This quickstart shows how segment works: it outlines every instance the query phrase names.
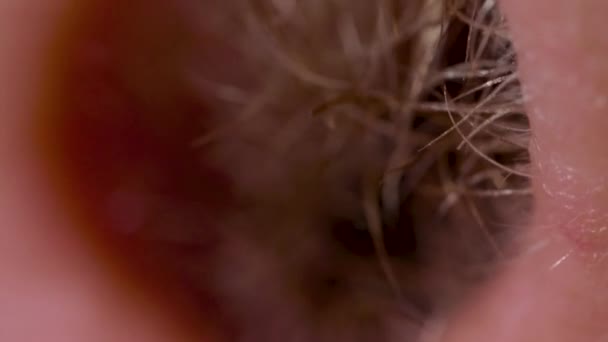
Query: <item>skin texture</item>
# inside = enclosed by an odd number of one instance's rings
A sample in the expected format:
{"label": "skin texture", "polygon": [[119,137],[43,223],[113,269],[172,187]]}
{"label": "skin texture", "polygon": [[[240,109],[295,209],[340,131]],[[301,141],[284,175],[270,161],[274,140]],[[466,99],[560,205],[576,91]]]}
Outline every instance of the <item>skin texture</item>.
{"label": "skin texture", "polygon": [[49,48],[58,34],[71,20],[77,1],[0,1],[0,43],[3,56],[0,61],[0,96],[2,124],[0,130],[0,222],[0,303],[0,341],[206,341],[206,334],[193,330],[183,315],[159,296],[157,291],[144,286],[142,281],[136,280],[122,267],[112,261],[114,257],[107,251],[100,248],[81,232],[85,230],[60,204],[48,183],[47,175],[36,171],[45,169],[33,143],[30,121],[42,111],[50,110],[49,105],[40,101],[49,94],[43,93],[45,79],[50,76],[43,63],[51,52]]}
{"label": "skin texture", "polygon": [[[607,319],[605,255],[608,241],[603,229],[608,211],[604,175],[608,165],[604,150],[605,133],[608,123],[604,113],[608,104],[605,96],[608,85],[608,42],[603,35],[607,25],[603,17],[608,10],[608,5],[600,0],[505,0],[502,5],[513,27],[513,37],[520,56],[521,74],[526,92],[535,139],[532,145],[537,211],[521,256],[505,267],[505,271],[449,319],[441,340],[458,342],[495,341],[603,341],[608,334],[605,324]],[[112,262],[114,256],[97,246],[81,233],[80,225],[58,203],[45,175],[39,172],[42,163],[33,146],[28,123],[42,108],[40,101],[48,73],[43,62],[51,43],[74,4],[67,0],[5,0],[0,3],[0,100],[1,106],[0,148],[0,298],[0,340],[13,341],[168,341],[211,340],[208,333],[192,329],[181,311],[123,268]]]}
{"label": "skin texture", "polygon": [[513,38],[519,54],[521,75],[527,98],[534,138],[531,148],[534,158],[537,207],[535,223],[530,229],[529,250],[517,260],[466,310],[453,321],[446,334],[446,341],[604,341],[608,336],[605,323],[608,316],[606,301],[606,237],[604,230],[607,209],[605,175],[608,165],[605,153],[605,133],[608,122],[605,114],[608,67],[605,61],[608,53],[608,42],[603,34],[607,23],[600,15],[608,10],[608,5],[601,1],[505,0],[502,4],[513,28]]}

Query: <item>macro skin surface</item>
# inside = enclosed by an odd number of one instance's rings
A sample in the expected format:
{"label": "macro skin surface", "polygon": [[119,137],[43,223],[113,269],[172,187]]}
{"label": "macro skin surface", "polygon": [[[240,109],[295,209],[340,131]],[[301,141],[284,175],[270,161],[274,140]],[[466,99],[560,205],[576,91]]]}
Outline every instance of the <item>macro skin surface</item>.
{"label": "macro skin surface", "polygon": [[[559,131],[589,147],[601,143],[598,132],[546,118],[564,108],[597,114],[603,110],[601,79],[593,78],[602,39],[574,40],[587,26],[575,19],[563,36],[590,50],[590,58],[580,71],[562,74],[563,83],[580,90],[569,102],[549,108],[553,100],[534,90],[556,84],[553,70],[578,59],[550,41],[537,45],[521,40],[522,75],[533,74],[534,55],[554,51],[560,56],[539,78],[530,77],[531,123],[540,133],[531,146],[535,162],[529,164],[527,148],[530,132],[522,104],[515,55],[501,13],[492,1],[389,1],[359,5],[341,1],[222,3],[185,1],[91,5],[61,57],[54,92],[62,109],[42,121],[44,150],[53,158],[55,181],[76,215],[87,219],[86,233],[111,249],[161,288],[176,289],[190,310],[216,325],[228,340],[412,340],[428,338],[428,330],[462,308],[461,304],[489,292],[477,289],[511,289],[504,298],[537,298],[525,304],[524,317],[550,299],[560,314],[559,288],[534,296],[544,283],[574,271],[580,263],[597,268],[603,261],[602,159],[588,159],[581,153],[553,148],[560,142],[550,132]],[[532,192],[537,193],[534,228],[521,235],[532,208]],[[541,262],[549,269],[516,285],[522,274],[532,274]],[[574,6],[571,13],[587,13],[592,7]],[[529,176],[543,178],[530,187]],[[590,322],[596,314],[580,311]]]}
{"label": "macro skin surface", "polygon": [[110,240],[129,247],[123,254],[159,282],[182,291],[196,310],[233,341],[324,340],[396,341],[418,339],[428,323],[445,315],[517,251],[515,227],[525,224],[532,204],[527,179],[527,122],[521,103],[510,43],[505,37],[504,20],[496,7],[468,1],[392,1],[355,5],[343,0],[302,2],[204,2],[182,0],[169,3],[136,1],[92,6],[63,59],[64,77],[59,91],[64,111],[45,128],[61,137],[54,151],[67,196]]}
{"label": "macro skin surface", "polygon": [[[2,133],[0,137],[0,233],[0,339],[66,341],[99,340],[207,340],[210,330],[221,331],[214,340],[286,340],[557,341],[604,341],[606,334],[604,217],[605,207],[603,138],[605,111],[605,5],[600,1],[502,1],[512,30],[506,31],[493,1],[440,2],[441,12],[429,2],[380,2],[360,7],[330,1],[333,10],[277,0],[231,11],[230,4],[182,2],[109,4],[75,8],[67,1],[7,0],[0,3]],[[441,23],[456,21],[464,25],[425,26],[422,19],[441,14]],[[531,131],[524,116],[517,78],[522,78]],[[392,13],[406,13],[406,26],[394,25]],[[507,39],[512,36],[518,53],[516,78],[514,54]],[[531,162],[524,151],[530,132]],[[530,225],[512,221],[525,218],[532,214]]]}

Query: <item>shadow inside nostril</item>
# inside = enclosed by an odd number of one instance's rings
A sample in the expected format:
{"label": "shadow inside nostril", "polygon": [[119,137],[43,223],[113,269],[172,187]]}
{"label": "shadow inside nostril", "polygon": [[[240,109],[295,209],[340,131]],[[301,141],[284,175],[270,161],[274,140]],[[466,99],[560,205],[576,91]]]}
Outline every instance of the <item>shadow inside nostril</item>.
{"label": "shadow inside nostril", "polygon": [[159,2],[153,5],[142,0],[120,5],[97,4],[68,50],[62,86],[63,110],[56,118],[50,121],[49,134],[57,142],[56,151],[58,162],[65,171],[64,176],[71,192],[90,209],[100,208],[94,215],[119,231],[130,232],[141,228],[159,206],[155,202],[160,197],[205,204],[201,209],[209,208],[218,209],[228,200],[229,190],[221,175],[205,162],[205,152],[192,146],[193,142],[209,123],[204,120],[208,109],[204,99],[190,91],[189,86],[179,71],[182,66],[180,55],[188,55],[195,38],[180,24],[178,5]]}
{"label": "shadow inside nostril", "polygon": [[348,252],[360,257],[368,257],[372,256],[376,253],[372,237],[365,223],[358,223],[348,219],[343,218],[341,219],[335,219],[330,223],[331,227],[330,229],[332,238],[336,241],[339,247],[343,248]]}
{"label": "shadow inside nostril", "polygon": [[[331,237],[336,241],[338,246],[346,250],[347,252],[360,257],[372,257],[378,253],[374,244],[373,238],[365,222],[356,222],[352,220],[344,218],[331,220],[330,227]],[[416,237],[411,221],[401,217],[398,225],[393,227],[383,226],[382,235],[386,252],[391,257],[414,261],[416,257]]]}
{"label": "shadow inside nostril", "polygon": [[[460,127],[473,143],[482,145],[487,156],[509,163],[524,149],[497,138],[508,128],[491,126],[494,120],[521,122],[521,118],[494,117],[496,109],[511,99],[493,98],[491,86],[505,79],[503,74],[482,73],[463,56],[464,46],[454,46],[456,62],[439,55],[451,49],[452,40],[425,46],[438,65],[415,59],[419,32],[374,47],[368,46],[356,54],[337,43],[357,32],[324,35],[322,30],[337,30],[336,22],[356,20],[366,32],[359,44],[374,42],[376,26],[387,25],[384,9],[368,4],[340,3],[356,17],[345,19],[341,11],[317,11],[328,4],[322,1],[303,3],[293,22],[271,21],[273,10],[244,7],[252,13],[239,13],[250,26],[227,43],[199,30],[206,12],[186,13],[181,5],[193,5],[191,0],[171,2],[138,0],[114,6],[102,5],[69,53],[64,88],[65,111],[51,122],[65,190],[78,208],[96,220],[97,227],[139,245],[133,250],[153,259],[152,267],[169,269],[202,297],[191,300],[206,306],[211,296],[245,335],[256,341],[271,335],[275,340],[289,340],[295,324],[316,339],[318,334],[352,335],[360,316],[351,307],[362,308],[371,323],[385,319],[385,312],[414,310],[425,319],[481,277],[478,268],[491,267],[497,251],[488,251],[496,236],[485,221],[498,201],[480,207],[482,215],[473,215],[481,196],[501,196],[496,188],[518,183],[504,170],[488,165],[487,161],[463,146],[451,120],[463,120]],[[383,218],[381,241],[396,276],[392,279],[381,269],[377,247],[360,207],[364,194],[347,185],[364,174],[378,175],[396,171],[403,183],[395,189],[395,217]],[[308,306],[324,305],[330,314],[321,318],[303,313],[302,303],[294,298],[304,293]],[[310,115],[310,109],[333,98],[347,102],[328,106],[325,117]],[[234,44],[247,53],[247,68],[221,43]],[[471,91],[477,95],[455,100],[438,97],[440,87],[457,99],[460,92]],[[385,27],[387,35],[413,16],[411,12]],[[325,268],[312,275],[301,271],[311,263],[322,263]],[[403,161],[394,169],[385,165],[392,154]],[[475,102],[486,95],[491,103],[477,108]],[[250,15],[270,20],[265,23],[250,23]],[[441,132],[451,132],[427,147]],[[402,90],[415,88],[421,86],[413,96]],[[402,300],[400,290],[415,294]],[[335,331],[314,330],[325,324]],[[219,14],[208,22],[227,20]],[[483,124],[492,128],[475,132]],[[367,12],[378,9],[377,17]],[[436,82],[452,84],[442,88]]]}

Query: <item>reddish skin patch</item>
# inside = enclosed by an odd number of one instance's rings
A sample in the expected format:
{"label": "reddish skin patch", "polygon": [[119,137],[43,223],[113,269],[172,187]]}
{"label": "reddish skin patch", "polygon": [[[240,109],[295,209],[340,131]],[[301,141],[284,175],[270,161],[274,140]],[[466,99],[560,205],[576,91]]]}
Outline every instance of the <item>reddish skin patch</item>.
{"label": "reddish skin patch", "polygon": [[[194,139],[204,131],[205,104],[187,93],[179,93],[179,89],[172,94],[151,94],[169,96],[165,108],[155,108],[133,95],[127,84],[130,59],[133,55],[149,53],[138,49],[137,42],[132,40],[133,45],[131,51],[120,50],[131,42],[123,40],[124,30],[129,29],[125,21],[124,6],[103,4],[106,8],[96,9],[84,33],[74,44],[69,59],[64,91],[65,111],[57,120],[58,135],[60,139],[59,150],[64,160],[66,173],[72,181],[82,200],[98,205],[100,200],[108,197],[108,193],[124,185],[133,185],[146,193],[202,202],[216,211],[228,201],[227,186],[220,174],[204,163],[204,152],[191,146]],[[142,5],[162,11],[162,6],[155,6],[148,1]],[[141,10],[130,1],[130,11]],[[145,17],[141,24],[155,24],[145,22]]]}
{"label": "reddish skin patch", "polygon": [[[83,221],[77,226],[102,249],[106,249],[132,272],[163,289],[194,294],[199,305],[205,312],[216,311],[216,304],[199,288],[189,288],[188,284],[175,279],[175,272],[160,270],[166,252],[183,257],[200,257],[209,254],[216,238],[213,217],[228,208],[230,202],[229,185],[219,172],[206,164],[204,151],[193,147],[192,143],[208,126],[205,103],[178,83],[154,88],[165,80],[161,72],[171,69],[190,46],[202,43],[195,36],[183,46],[174,46],[186,28],[180,27],[173,30],[172,23],[162,22],[156,27],[158,18],[172,18],[171,14],[179,15],[177,2],[137,0],[133,1],[100,1],[88,8],[79,25],[61,47],[56,93],[58,110],[50,117],[42,117],[42,147],[49,159],[59,192],[63,195],[74,216]],[[137,230],[164,223],[149,221],[139,228],[148,213],[158,209],[148,206],[149,198],[164,198],[166,202],[193,203],[198,210],[189,210],[189,223],[201,227],[201,241],[188,245],[159,244],[153,248],[137,234]],[[127,191],[115,205],[107,205],[117,191]],[[159,37],[157,33],[168,29],[167,35]],[[182,302],[192,302],[187,298],[182,298]],[[162,75],[156,80],[156,72]]]}

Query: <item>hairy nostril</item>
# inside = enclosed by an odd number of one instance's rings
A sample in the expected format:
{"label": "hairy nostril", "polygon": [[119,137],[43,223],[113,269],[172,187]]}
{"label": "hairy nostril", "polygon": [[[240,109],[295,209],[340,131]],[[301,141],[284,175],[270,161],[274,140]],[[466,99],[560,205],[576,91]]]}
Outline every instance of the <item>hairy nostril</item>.
{"label": "hairy nostril", "polygon": [[310,280],[304,283],[307,285],[306,291],[310,294],[306,299],[312,307],[318,308],[322,310],[326,309],[333,304],[341,296],[345,297],[348,290],[344,280],[340,278],[338,274],[328,273],[322,274],[320,275],[312,276]]}
{"label": "hairy nostril", "polygon": [[[331,227],[330,231],[331,237],[345,252],[361,257],[375,257],[378,252],[374,243],[374,238],[371,234],[367,225],[364,220],[354,220],[343,218],[336,218],[330,223]],[[382,232],[383,246],[389,256],[402,259],[414,259],[417,248],[416,239],[416,235],[410,219],[406,216],[402,215],[399,219],[398,224],[394,226],[383,225]]]}
{"label": "hairy nostril", "polygon": [[[491,147],[496,138],[473,130],[496,121],[492,99],[479,109],[467,101],[475,96],[454,100],[452,114],[445,99],[422,93],[403,95],[403,89],[416,88],[409,83],[425,83],[432,90],[435,71],[453,96],[479,85],[496,83],[493,74],[485,75],[481,71],[450,67],[464,58],[464,49],[445,62],[433,42],[426,48],[451,70],[421,71],[420,79],[386,79],[398,69],[416,76],[427,62],[414,60],[402,65],[419,33],[405,39],[402,47],[388,48],[385,62],[383,49],[350,31],[338,41],[364,43],[361,58],[350,54],[359,47],[345,47],[345,51],[317,25],[326,21],[316,14],[326,12],[331,23],[343,16],[321,7],[340,3],[344,13],[361,15],[360,24],[348,23],[354,31],[374,30],[387,19],[379,9],[377,24],[368,9],[344,0],[302,2],[311,13],[298,12],[293,27],[282,21],[242,30],[223,13],[193,25],[174,7],[194,3],[190,0],[172,2],[135,0],[126,4],[125,11],[92,35],[98,42],[69,62],[73,80],[67,92],[74,95],[74,115],[62,120],[66,158],[71,159],[73,184],[79,179],[94,204],[106,197],[110,223],[136,238],[158,242],[150,250],[159,246],[166,249],[169,267],[176,267],[196,290],[209,291],[230,314],[243,314],[243,330],[252,327],[251,335],[274,328],[285,321],[285,329],[314,322],[344,320],[348,328],[335,324],[330,329],[358,332],[360,320],[356,307],[380,320],[386,310],[397,305],[393,292],[416,293],[403,306],[414,307],[416,312],[431,313],[434,305],[460,286],[459,271],[470,266],[457,258],[474,245],[462,242],[479,233],[461,205],[492,179],[474,154],[456,148],[460,136],[448,134],[416,155],[415,150],[443,133],[453,130],[450,115],[464,123],[458,127],[489,157],[508,164],[514,156],[503,152],[505,146]],[[397,144],[395,134],[411,135],[405,158],[409,160],[394,187],[396,196],[376,203],[383,222],[370,228],[361,207],[363,175],[372,178],[394,170],[384,165]],[[356,100],[372,98],[372,105],[340,105],[331,108],[338,124],[322,125],[318,118],[309,118],[309,106],[348,92],[350,86],[356,87]],[[302,301],[293,300],[295,295],[326,316],[302,317],[296,324],[281,316],[297,315]],[[217,26],[217,31],[199,37],[198,24]],[[351,81],[349,60],[354,68],[366,69],[360,79]],[[273,332],[273,340],[293,338],[297,332]],[[385,113],[390,108],[404,117],[411,116],[410,124]],[[390,267],[381,274],[381,253],[388,255]],[[253,12],[253,7],[235,17],[265,16]],[[397,284],[389,290],[391,272],[385,271],[392,266]],[[363,337],[363,341],[387,341],[382,336]],[[474,189],[467,177],[479,171]],[[195,19],[214,11],[191,11]],[[427,294],[439,297],[426,306]],[[437,211],[447,218],[438,226]],[[240,49],[222,49],[223,43]],[[390,22],[386,34],[397,27]],[[499,184],[511,184],[513,176]],[[367,49],[376,51],[367,58]]]}
{"label": "hairy nostril", "polygon": [[372,237],[364,222],[351,220],[344,218],[333,219],[331,223],[331,235],[334,241],[347,252],[357,256],[366,257],[373,256],[375,253],[375,249]]}
{"label": "hairy nostril", "polygon": [[405,218],[400,218],[399,224],[395,227],[386,227],[383,234],[385,247],[388,255],[392,257],[409,260],[415,260],[418,248],[416,239],[416,235],[411,222],[405,223]]}

